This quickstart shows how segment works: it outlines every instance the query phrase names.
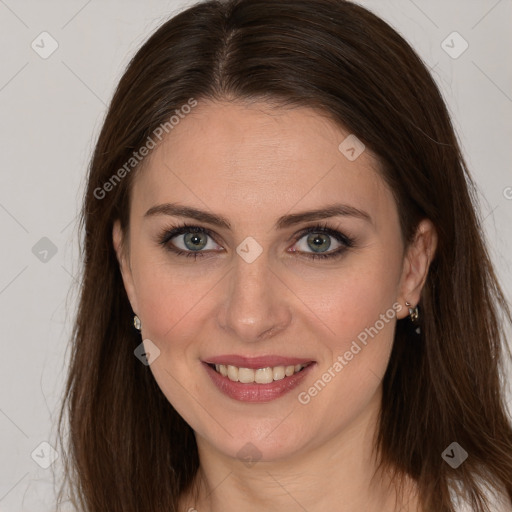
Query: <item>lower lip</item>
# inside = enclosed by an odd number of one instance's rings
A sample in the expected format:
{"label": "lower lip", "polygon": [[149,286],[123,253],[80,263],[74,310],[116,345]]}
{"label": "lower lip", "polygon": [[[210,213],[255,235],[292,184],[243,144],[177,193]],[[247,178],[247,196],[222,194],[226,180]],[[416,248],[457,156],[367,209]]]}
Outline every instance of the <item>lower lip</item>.
{"label": "lower lip", "polygon": [[202,362],[212,380],[221,392],[233,399],[245,402],[268,402],[278,398],[284,395],[299,385],[316,363],[311,363],[301,371],[290,376],[267,384],[247,384],[231,381],[228,377],[224,377],[206,363]]}

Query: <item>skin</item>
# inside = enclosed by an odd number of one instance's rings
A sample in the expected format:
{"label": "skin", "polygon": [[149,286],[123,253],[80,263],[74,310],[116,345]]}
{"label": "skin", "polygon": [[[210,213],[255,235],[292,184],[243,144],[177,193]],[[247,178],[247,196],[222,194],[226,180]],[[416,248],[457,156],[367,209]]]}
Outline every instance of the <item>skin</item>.
{"label": "skin", "polygon": [[[381,381],[389,360],[396,320],[409,315],[405,302],[417,305],[438,240],[431,221],[422,220],[414,244],[405,249],[400,231],[396,204],[379,171],[378,161],[367,148],[355,161],[349,161],[337,148],[349,133],[311,108],[281,109],[266,103],[202,102],[155,149],[134,181],[128,236],[116,221],[112,236],[130,303],[142,322],[142,339],[149,339],[160,349],[160,356],[149,366],[165,396],[196,433],[201,466],[196,479],[198,495],[184,494],[179,510],[204,512],[309,510],[361,511],[394,511],[395,491],[385,474],[374,474],[376,465],[372,450],[381,398]],[[278,354],[316,360],[316,365],[299,388],[271,402],[254,404],[236,401],[218,392],[200,362],[210,356],[232,353],[249,356]],[[319,223],[311,220],[279,231],[273,227],[280,216],[324,207],[331,203],[345,203],[369,213],[372,223],[353,216],[332,217],[319,222],[356,239],[355,246],[346,250],[338,260],[309,260],[304,254],[316,252],[300,230]],[[156,242],[160,232],[182,221],[212,229],[216,240],[209,238],[204,257],[196,259],[175,255]],[[364,329],[374,324],[396,302],[402,308],[324,388],[304,406],[296,395],[312,386]],[[224,216],[231,224],[230,230],[201,222],[164,215],[144,216],[151,207],[174,201]],[[249,264],[235,250],[248,235],[256,239],[264,252]],[[419,511],[413,484],[407,481],[404,510]],[[237,453],[249,442],[256,446],[254,466],[245,464]],[[168,242],[188,251],[183,234]],[[325,234],[332,246],[324,252],[334,251],[342,244]]]}

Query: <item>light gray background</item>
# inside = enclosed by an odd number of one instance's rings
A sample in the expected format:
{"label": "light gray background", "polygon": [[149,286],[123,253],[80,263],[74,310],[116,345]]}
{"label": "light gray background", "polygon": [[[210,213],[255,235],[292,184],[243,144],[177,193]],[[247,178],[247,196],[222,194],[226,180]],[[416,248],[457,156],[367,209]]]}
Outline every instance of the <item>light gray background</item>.
{"label": "light gray background", "polygon": [[[0,207],[1,252],[0,283],[1,344],[0,371],[0,512],[49,511],[53,502],[52,471],[58,471],[60,458],[48,469],[42,469],[30,455],[45,440],[54,446],[55,422],[65,374],[66,349],[77,295],[72,290],[79,267],[77,245],[76,215],[81,199],[87,164],[113,91],[129,59],[145,39],[165,20],[192,2],[172,1],[126,1],[72,0],[46,1],[0,0],[0,132],[1,136]],[[449,107],[471,170],[481,190],[484,225],[498,273],[509,299],[512,291],[512,192],[511,151],[512,131],[511,0],[374,0],[360,2],[385,18],[409,40],[432,69]],[[44,30],[50,33],[60,46],[48,59],[42,59],[30,46]],[[455,60],[440,45],[455,30],[470,44],[467,50]],[[31,250],[42,237],[50,238],[58,253],[42,261]],[[446,44],[453,46],[452,52],[461,48],[459,40],[449,38]]]}

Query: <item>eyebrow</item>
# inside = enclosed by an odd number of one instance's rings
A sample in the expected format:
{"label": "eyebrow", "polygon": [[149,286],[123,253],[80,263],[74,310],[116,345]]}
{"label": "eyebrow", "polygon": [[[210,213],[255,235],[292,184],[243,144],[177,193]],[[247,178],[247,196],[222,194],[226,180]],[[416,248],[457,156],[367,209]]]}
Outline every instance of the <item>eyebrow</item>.
{"label": "eyebrow", "polygon": [[[340,204],[332,204],[320,209],[311,210],[297,213],[284,215],[278,219],[275,225],[275,229],[284,229],[303,222],[312,221],[339,216],[348,216],[358,218],[373,224],[371,216],[366,212],[350,205]],[[145,213],[144,217],[149,217],[159,215],[163,215],[192,218],[198,221],[211,224],[220,228],[231,229],[231,225],[225,217],[192,207],[182,205],[175,203],[167,203],[152,207]]]}

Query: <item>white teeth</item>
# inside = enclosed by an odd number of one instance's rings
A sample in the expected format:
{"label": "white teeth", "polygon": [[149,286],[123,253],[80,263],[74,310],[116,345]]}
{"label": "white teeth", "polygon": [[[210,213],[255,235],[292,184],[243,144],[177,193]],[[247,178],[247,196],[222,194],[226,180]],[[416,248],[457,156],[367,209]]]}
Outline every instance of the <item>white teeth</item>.
{"label": "white teeth", "polygon": [[284,366],[278,366],[273,368],[273,380],[280,380],[284,378],[285,376],[285,370]]}
{"label": "white teeth", "polygon": [[238,375],[239,371],[237,367],[230,365],[228,365],[227,368],[227,375],[229,379],[236,382],[237,380],[238,382]]}
{"label": "white teeth", "polygon": [[215,364],[215,368],[217,372],[235,382],[267,384],[277,380],[281,380],[301,371],[308,364],[302,364],[261,368],[257,369],[241,368],[231,365]]}
{"label": "white teeth", "polygon": [[243,368],[239,368],[238,371],[238,378],[239,382],[246,383],[250,383],[254,382],[255,378],[255,372],[253,369]]}
{"label": "white teeth", "polygon": [[265,367],[267,368],[258,369],[253,373],[255,373],[255,377],[254,381],[257,383],[264,384],[271,383],[273,380],[273,369],[270,367]]}

